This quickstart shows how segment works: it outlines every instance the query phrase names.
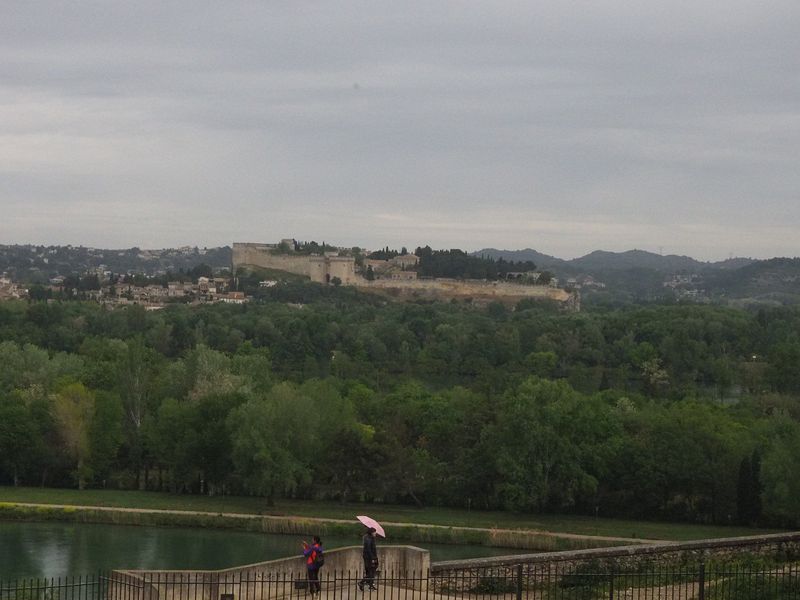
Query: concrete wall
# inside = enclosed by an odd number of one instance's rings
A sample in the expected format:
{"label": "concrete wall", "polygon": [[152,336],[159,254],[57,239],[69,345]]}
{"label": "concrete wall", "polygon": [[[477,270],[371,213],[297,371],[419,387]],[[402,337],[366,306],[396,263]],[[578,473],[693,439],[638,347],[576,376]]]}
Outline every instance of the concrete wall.
{"label": "concrete wall", "polygon": [[[264,600],[287,596],[294,587],[296,581],[306,581],[305,558],[299,556],[219,570],[164,571],[126,570],[115,571],[112,576],[107,597],[111,600],[123,600],[133,596],[127,592],[135,587],[145,590],[146,600]],[[392,575],[410,577],[415,574],[419,579],[406,582],[406,588],[424,589],[426,582],[421,579],[430,569],[430,558],[427,550],[411,546],[391,546],[378,544],[381,579],[389,579]],[[325,564],[320,573],[325,586],[339,588],[353,586],[363,572],[362,549],[360,545],[325,551]]]}

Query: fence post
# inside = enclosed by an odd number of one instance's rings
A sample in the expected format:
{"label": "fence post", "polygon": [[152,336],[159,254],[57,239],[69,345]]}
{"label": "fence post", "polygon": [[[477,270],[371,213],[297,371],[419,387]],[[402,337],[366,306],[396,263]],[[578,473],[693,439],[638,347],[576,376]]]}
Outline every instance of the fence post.
{"label": "fence post", "polygon": [[523,565],[518,563],[517,568],[517,583],[516,596],[516,600],[522,600],[523,584]]}
{"label": "fence post", "polygon": [[613,569],[610,574],[609,587],[609,600],[614,600],[614,576]]}
{"label": "fence post", "polygon": [[699,569],[699,591],[698,600],[705,600],[705,563],[701,561]]}

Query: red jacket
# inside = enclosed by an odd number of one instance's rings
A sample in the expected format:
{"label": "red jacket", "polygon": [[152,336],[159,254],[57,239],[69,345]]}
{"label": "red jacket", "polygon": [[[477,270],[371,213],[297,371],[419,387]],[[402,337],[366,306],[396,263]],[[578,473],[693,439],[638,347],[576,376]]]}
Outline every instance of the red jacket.
{"label": "red jacket", "polygon": [[324,551],[321,545],[315,543],[307,547],[303,550],[303,554],[306,558],[306,564],[308,569],[313,569],[315,570],[319,568],[317,565],[317,556],[321,556]]}

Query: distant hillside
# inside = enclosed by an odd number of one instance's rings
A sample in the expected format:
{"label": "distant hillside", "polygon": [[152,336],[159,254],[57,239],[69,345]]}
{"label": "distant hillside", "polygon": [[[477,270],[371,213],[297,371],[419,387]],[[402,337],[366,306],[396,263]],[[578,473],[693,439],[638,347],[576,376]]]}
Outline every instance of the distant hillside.
{"label": "distant hillside", "polygon": [[665,273],[671,273],[685,271],[697,271],[707,265],[687,256],[669,255],[665,256],[641,250],[632,250],[619,253],[598,250],[579,258],[569,261],[570,265],[586,271],[597,271],[635,269],[649,269]]}
{"label": "distant hillside", "polygon": [[206,264],[216,269],[231,266],[231,248],[227,246],[212,248],[185,247],[173,249],[144,250],[139,248],[119,249],[103,249],[72,246],[0,245],[0,272],[8,272],[16,281],[33,282],[43,282],[54,276],[85,272],[91,269],[102,269],[118,273],[137,272],[151,275],[169,272],[187,271],[201,264]]}
{"label": "distant hillside", "polygon": [[[557,270],[563,274],[586,273],[595,273],[613,270],[644,269],[653,270],[663,273],[672,273],[684,271],[698,271],[708,265],[687,256],[668,255],[664,256],[641,250],[632,250],[618,253],[599,250],[575,259],[566,260],[544,254],[530,248],[522,250],[498,250],[491,247],[472,253],[475,255],[507,260],[532,260],[540,269]],[[750,260],[748,259],[733,259],[737,260]]]}
{"label": "distant hillside", "polygon": [[[504,260],[531,260],[542,270],[549,270],[562,279],[572,279],[585,297],[599,296],[616,301],[647,300],[674,298],[678,300],[756,302],[788,304],[800,303],[800,259],[782,258],[759,260],[738,257],[716,262],[703,262],[687,256],[669,255],[664,256],[641,250],[620,252],[596,251],[576,259],[566,260],[544,254],[530,248],[522,250],[501,250],[486,248],[473,254]],[[580,285],[588,276],[602,283],[604,287]]]}
{"label": "distant hillside", "polygon": [[721,296],[732,298],[748,299],[783,303],[800,301],[800,258],[775,258],[767,260],[755,261],[737,269],[720,271],[707,278],[708,287]]}
{"label": "distant hillside", "polygon": [[500,250],[493,248],[487,248],[471,253],[476,256],[483,256],[497,260],[501,258],[506,261],[522,262],[527,261],[531,261],[535,263],[540,270],[547,270],[553,268],[569,268],[569,263],[563,259],[544,254],[530,248],[519,250]]}
{"label": "distant hillside", "polygon": [[717,262],[711,264],[711,266],[716,268],[729,270],[736,269],[749,265],[757,261],[751,258],[746,258],[739,257],[735,258],[732,258]]}

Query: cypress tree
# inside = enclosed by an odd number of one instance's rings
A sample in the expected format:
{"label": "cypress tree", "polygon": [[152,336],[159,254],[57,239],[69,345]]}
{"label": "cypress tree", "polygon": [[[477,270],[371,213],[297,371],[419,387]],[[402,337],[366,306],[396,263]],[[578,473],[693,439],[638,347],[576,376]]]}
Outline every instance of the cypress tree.
{"label": "cypress tree", "polygon": [[752,483],[752,472],[750,458],[746,456],[741,460],[737,484],[737,512],[738,522],[742,524],[746,524],[750,522],[752,495],[751,489]]}
{"label": "cypress tree", "polygon": [[760,519],[762,511],[762,503],[761,496],[763,489],[760,477],[760,464],[761,460],[758,450],[754,450],[752,455],[750,469],[750,522],[755,523]]}

